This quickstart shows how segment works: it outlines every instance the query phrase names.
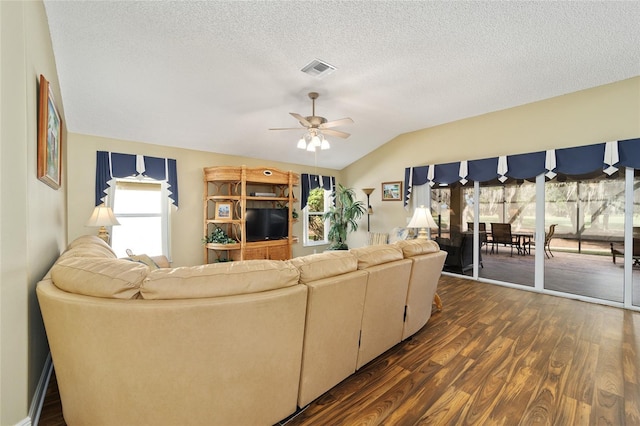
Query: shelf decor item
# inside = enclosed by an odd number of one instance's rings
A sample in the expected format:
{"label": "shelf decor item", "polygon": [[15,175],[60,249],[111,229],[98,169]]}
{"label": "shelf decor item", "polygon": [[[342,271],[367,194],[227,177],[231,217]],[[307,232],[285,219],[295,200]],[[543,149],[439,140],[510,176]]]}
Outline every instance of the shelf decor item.
{"label": "shelf decor item", "polygon": [[394,182],[382,182],[382,201],[400,201],[402,194],[402,181],[398,181]]}
{"label": "shelf decor item", "polygon": [[40,76],[38,107],[37,157],[37,176],[39,180],[56,190],[61,187],[62,159],[61,151],[62,127],[62,121],[55,105],[49,83],[42,74]]}
{"label": "shelf decor item", "polygon": [[205,244],[209,243],[222,244],[226,245],[227,244],[233,244],[237,243],[237,241],[229,237],[220,227],[216,227],[211,233],[208,237],[203,238],[202,243]]}
{"label": "shelf decor item", "polygon": [[228,220],[232,219],[232,202],[216,202],[215,209],[216,207],[215,216],[215,220]]}

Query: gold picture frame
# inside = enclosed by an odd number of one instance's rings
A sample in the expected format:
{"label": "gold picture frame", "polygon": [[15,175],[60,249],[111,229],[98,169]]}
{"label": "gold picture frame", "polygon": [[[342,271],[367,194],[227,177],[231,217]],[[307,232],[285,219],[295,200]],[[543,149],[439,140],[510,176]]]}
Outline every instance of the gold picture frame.
{"label": "gold picture frame", "polygon": [[231,202],[216,202],[215,207],[215,220],[232,220],[232,209],[233,207]]}
{"label": "gold picture frame", "polygon": [[380,185],[382,185],[382,201],[402,201],[402,181],[395,181],[393,182],[384,182]]}
{"label": "gold picture frame", "polygon": [[43,75],[40,76],[38,107],[37,157],[37,178],[54,189],[59,189],[61,185],[62,165],[62,121],[55,105],[52,92],[49,83]]}

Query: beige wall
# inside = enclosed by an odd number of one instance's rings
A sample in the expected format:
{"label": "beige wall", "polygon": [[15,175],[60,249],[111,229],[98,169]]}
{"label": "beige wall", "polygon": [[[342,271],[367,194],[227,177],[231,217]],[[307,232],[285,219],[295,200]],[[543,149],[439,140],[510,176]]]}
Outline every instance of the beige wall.
{"label": "beige wall", "polygon": [[[70,241],[81,235],[96,233],[95,229],[84,226],[93,209],[94,198],[96,151],[107,151],[132,154],[139,154],[176,159],[177,163],[179,190],[179,209],[172,208],[171,233],[171,251],[173,266],[183,266],[203,263],[203,248],[201,242],[203,235],[203,168],[212,166],[223,165],[267,166],[302,173],[316,173],[313,167],[259,160],[191,150],[77,134],[69,134],[68,143],[69,166],[68,170],[69,190],[68,215],[69,223],[68,237]],[[302,221],[298,221],[294,226],[294,235],[300,236],[300,242],[293,246],[294,256],[312,253],[314,248],[304,248],[302,242]],[[318,168],[317,173],[335,176],[340,182],[340,171]],[[296,196],[301,196],[298,188]],[[298,202],[297,211],[300,211]]]}
{"label": "beige wall", "polygon": [[34,287],[66,244],[65,183],[57,192],[36,179],[36,153],[38,78],[41,73],[49,80],[60,112],[64,121],[64,113],[45,12],[41,2],[0,2],[0,222],[0,425],[13,425],[27,418],[31,401],[42,372],[48,349]]}
{"label": "beige wall", "polygon": [[[592,144],[613,140],[621,140],[640,137],[640,77],[630,79],[505,110],[491,113],[401,135],[343,170],[344,181],[353,188],[376,187],[371,197],[374,214],[371,218],[371,231],[376,232],[386,232],[395,226],[405,226],[413,211],[404,210],[402,202],[381,201],[380,184],[385,181],[403,181],[406,167],[485,158],[505,155]],[[356,233],[349,237],[349,246],[355,247],[366,243],[366,219],[362,219],[363,224]]]}

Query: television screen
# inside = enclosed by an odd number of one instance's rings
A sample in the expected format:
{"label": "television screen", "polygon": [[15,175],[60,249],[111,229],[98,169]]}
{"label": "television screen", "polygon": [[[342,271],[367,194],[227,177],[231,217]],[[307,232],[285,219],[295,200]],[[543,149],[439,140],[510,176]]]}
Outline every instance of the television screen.
{"label": "television screen", "polygon": [[246,241],[255,241],[288,238],[288,209],[262,208],[247,208],[245,217],[246,225]]}

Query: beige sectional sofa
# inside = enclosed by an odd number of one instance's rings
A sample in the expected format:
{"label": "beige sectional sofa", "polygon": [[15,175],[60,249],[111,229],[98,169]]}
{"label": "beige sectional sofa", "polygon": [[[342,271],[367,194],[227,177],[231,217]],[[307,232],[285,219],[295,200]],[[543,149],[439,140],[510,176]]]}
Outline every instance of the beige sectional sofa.
{"label": "beige sectional sofa", "polygon": [[110,247],[97,237],[84,236],[71,243],[36,288],[57,377],[65,420],[70,425],[174,424],[272,425],[312,401],[389,348],[407,338],[424,326],[431,315],[431,304],[446,255],[434,242],[415,240],[345,251],[326,252],[285,261],[256,260],[187,267],[157,269],[138,262],[116,258]]}

